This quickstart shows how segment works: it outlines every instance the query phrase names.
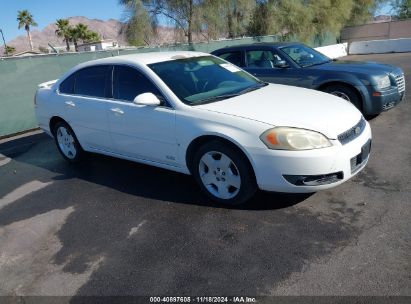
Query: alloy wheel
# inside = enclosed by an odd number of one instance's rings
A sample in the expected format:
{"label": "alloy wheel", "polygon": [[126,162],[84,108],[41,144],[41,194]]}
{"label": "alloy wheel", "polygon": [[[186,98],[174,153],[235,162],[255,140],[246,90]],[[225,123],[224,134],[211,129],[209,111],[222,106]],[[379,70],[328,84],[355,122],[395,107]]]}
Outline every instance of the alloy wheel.
{"label": "alloy wheel", "polygon": [[68,129],[63,126],[60,126],[57,130],[56,135],[57,133],[57,140],[59,147],[61,151],[66,157],[70,159],[74,159],[76,157],[77,151],[75,145],[75,141],[73,136]]}
{"label": "alloy wheel", "polygon": [[228,156],[223,153],[215,151],[211,151],[206,153],[201,157],[198,170],[201,181],[206,188],[211,194],[220,199],[230,199],[236,196],[240,190],[241,184],[241,179],[239,171],[235,163]]}

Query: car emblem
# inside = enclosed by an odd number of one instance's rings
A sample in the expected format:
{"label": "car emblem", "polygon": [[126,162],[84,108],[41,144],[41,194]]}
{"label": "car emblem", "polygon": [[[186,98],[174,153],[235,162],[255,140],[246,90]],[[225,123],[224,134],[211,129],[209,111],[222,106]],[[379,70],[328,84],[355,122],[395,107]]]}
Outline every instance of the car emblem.
{"label": "car emblem", "polygon": [[360,127],[356,127],[354,131],[356,133],[354,134],[359,134],[361,130]]}

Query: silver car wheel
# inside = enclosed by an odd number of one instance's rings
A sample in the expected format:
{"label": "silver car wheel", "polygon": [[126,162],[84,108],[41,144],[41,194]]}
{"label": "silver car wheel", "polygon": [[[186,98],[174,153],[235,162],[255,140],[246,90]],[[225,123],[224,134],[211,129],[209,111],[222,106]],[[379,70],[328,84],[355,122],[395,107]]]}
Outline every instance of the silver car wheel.
{"label": "silver car wheel", "polygon": [[351,102],[351,101],[348,95],[342,92],[338,91],[333,91],[329,93],[331,94],[344,99],[350,102]]}
{"label": "silver car wheel", "polygon": [[230,199],[236,196],[240,190],[241,182],[240,172],[234,162],[226,155],[220,152],[215,151],[211,151],[204,154],[201,158],[199,164],[199,175],[203,184],[211,194],[220,199]]}
{"label": "silver car wheel", "polygon": [[60,126],[57,130],[56,134],[57,136],[57,140],[59,147],[61,151],[66,157],[70,159],[74,159],[77,153],[77,150],[76,150],[74,137],[69,133],[71,132],[64,127],[65,126]]}

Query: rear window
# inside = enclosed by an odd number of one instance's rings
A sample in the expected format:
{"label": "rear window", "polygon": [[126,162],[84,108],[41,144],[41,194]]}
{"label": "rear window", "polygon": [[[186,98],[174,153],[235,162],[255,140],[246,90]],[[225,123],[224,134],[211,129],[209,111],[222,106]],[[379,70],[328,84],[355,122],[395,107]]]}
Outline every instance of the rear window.
{"label": "rear window", "polygon": [[241,51],[237,51],[233,52],[230,52],[219,55],[219,57],[234,64],[234,65],[241,66],[239,67],[243,66],[242,61],[242,55]]}

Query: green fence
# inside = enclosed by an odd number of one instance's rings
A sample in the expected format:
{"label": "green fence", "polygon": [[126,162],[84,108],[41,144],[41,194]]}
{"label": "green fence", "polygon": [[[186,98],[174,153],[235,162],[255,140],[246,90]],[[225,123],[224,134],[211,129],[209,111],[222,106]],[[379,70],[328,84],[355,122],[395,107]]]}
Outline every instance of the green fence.
{"label": "green fence", "polygon": [[[77,53],[14,58],[3,58],[0,63],[0,137],[32,129],[37,127],[37,123],[35,117],[33,99],[38,84],[58,78],[69,69],[80,63],[95,59],[113,56],[145,52],[180,50],[189,50],[206,52],[208,53],[221,47],[242,44],[260,42],[273,42],[278,41],[278,36],[266,36],[262,37],[246,38],[228,40],[214,41],[207,43],[198,43],[190,45],[178,45],[165,47],[143,48],[128,50]],[[320,42],[323,45],[333,44],[336,42],[335,37],[330,36]],[[319,41],[312,41],[311,46],[319,46]]]}

